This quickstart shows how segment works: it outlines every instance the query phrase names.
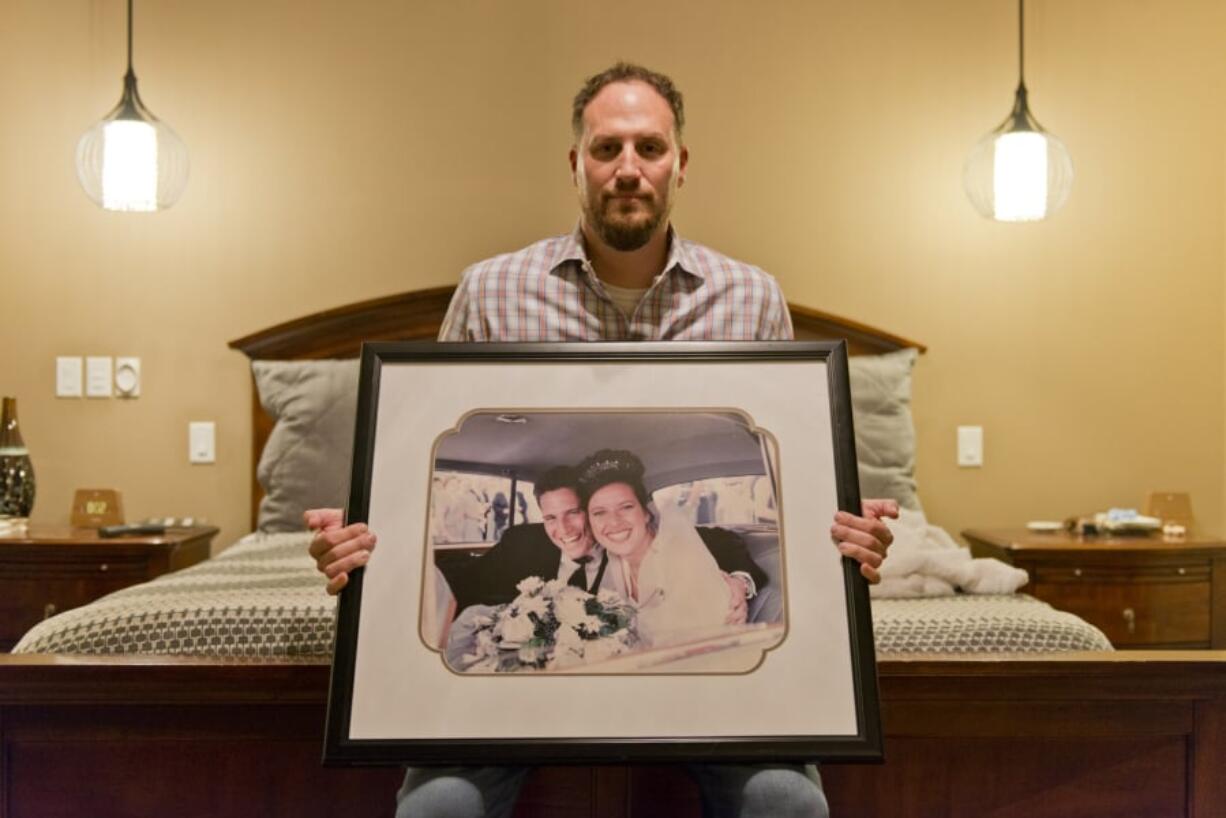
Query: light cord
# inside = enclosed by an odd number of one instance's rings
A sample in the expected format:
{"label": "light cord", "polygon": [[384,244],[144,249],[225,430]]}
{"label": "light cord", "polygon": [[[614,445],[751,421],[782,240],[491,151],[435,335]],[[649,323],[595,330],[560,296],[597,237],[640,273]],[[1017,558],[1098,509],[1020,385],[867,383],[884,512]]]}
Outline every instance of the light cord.
{"label": "light cord", "polygon": [[1018,28],[1019,32],[1019,86],[1024,87],[1024,0],[1019,0],[1019,24]]}
{"label": "light cord", "polygon": [[128,28],[127,32],[128,36],[127,46],[128,50],[128,73],[132,73],[133,37],[133,0],[128,0],[127,4],[128,8]]}

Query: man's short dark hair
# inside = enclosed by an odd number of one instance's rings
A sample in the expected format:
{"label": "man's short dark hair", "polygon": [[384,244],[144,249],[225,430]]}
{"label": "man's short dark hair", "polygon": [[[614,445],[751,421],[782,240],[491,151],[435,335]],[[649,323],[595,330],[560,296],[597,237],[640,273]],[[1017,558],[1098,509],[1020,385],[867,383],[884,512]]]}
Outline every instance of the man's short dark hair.
{"label": "man's short dark hair", "polygon": [[609,68],[587,79],[583,86],[573,99],[572,114],[572,126],[576,142],[581,139],[583,131],[583,113],[594,97],[607,85],[616,82],[641,81],[653,87],[669,105],[674,117],[674,127],[677,138],[680,139],[684,124],[684,108],[682,95],[668,76],[635,64],[620,61]]}
{"label": "man's short dark hair", "polygon": [[534,482],[533,493],[539,504],[540,499],[543,494],[560,489],[569,489],[578,493],[578,476],[573,468],[566,466],[556,466],[547,470]]}

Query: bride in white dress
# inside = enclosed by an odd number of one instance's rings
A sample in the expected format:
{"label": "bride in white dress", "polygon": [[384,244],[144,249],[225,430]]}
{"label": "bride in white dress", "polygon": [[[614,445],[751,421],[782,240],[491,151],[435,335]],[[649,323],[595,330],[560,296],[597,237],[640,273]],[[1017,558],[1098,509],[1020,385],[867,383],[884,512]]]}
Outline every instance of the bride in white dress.
{"label": "bride in white dress", "polygon": [[729,613],[729,587],[714,558],[695,529],[680,511],[671,508],[663,517],[652,502],[642,482],[644,468],[640,458],[627,450],[602,450],[586,458],[575,468],[579,475],[579,491],[594,539],[613,557],[608,568],[621,570],[625,591],[638,610],[638,633],[651,645],[665,645],[725,624]]}

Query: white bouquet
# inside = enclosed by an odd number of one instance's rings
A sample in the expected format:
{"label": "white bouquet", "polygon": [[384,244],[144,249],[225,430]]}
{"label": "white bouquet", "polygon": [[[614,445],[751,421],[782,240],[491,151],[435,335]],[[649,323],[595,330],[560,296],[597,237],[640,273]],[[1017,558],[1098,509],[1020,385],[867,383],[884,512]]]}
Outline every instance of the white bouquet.
{"label": "white bouquet", "polygon": [[562,669],[583,663],[596,661],[624,653],[638,643],[634,608],[616,592],[604,591],[594,595],[555,579],[547,582],[533,575],[516,585],[519,595],[513,601],[477,618],[474,649],[461,658],[462,669],[468,672],[513,672],[527,670]]}

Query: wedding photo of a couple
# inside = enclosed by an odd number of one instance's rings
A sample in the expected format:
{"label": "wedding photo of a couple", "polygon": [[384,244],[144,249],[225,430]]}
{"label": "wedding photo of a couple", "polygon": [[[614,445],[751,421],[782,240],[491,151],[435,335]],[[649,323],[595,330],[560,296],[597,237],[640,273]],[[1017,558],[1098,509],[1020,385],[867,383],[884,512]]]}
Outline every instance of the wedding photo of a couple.
{"label": "wedding photo of a couple", "polygon": [[354,571],[338,602],[325,758],[338,761],[506,764],[744,759],[762,757],[844,759],[880,757],[875,660],[867,586],[859,564],[835,547],[830,524],[839,510],[860,508],[845,346],[842,342],[635,343],[602,344],[371,343],[364,346],[346,519],[371,534],[369,562]]}
{"label": "wedding photo of a couple", "polygon": [[419,636],[452,673],[464,674],[741,674],[756,671],[786,636],[786,600],[777,449],[771,435],[738,410],[527,410],[499,408],[468,411],[436,439],[431,467]]}

